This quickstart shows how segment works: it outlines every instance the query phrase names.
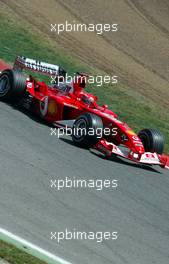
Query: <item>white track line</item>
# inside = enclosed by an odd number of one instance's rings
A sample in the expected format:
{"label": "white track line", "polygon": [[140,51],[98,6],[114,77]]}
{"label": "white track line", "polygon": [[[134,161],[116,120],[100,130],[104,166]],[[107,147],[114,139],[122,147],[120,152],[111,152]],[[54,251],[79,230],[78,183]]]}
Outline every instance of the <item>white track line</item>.
{"label": "white track line", "polygon": [[71,264],[71,263],[66,261],[61,258],[56,256],[45,250],[29,242],[24,239],[20,238],[20,237],[13,234],[4,229],[0,228],[0,234],[1,234],[12,240],[17,242],[23,246],[27,247],[33,251],[38,252],[39,254],[48,258],[51,260],[55,261],[59,264]]}

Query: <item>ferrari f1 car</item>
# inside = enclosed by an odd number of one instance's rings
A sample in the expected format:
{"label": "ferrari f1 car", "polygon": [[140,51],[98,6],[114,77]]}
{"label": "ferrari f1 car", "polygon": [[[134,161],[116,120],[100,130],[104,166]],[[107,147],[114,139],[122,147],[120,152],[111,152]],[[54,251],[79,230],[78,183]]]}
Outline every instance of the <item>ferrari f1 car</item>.
{"label": "ferrari f1 car", "polygon": [[[163,154],[164,146],[164,137],[160,132],[154,129],[143,129],[137,134],[125,123],[119,120],[117,115],[112,111],[108,109],[107,105],[99,106],[97,102],[97,97],[85,91],[87,75],[83,73],[77,73],[76,77],[71,82],[67,83],[63,81],[61,84],[57,81],[60,77],[64,80],[66,72],[59,66],[38,61],[20,56],[18,56],[15,61],[13,68],[4,70],[0,75],[0,100],[6,100],[19,101],[20,104],[32,111],[49,123],[53,124],[60,128],[68,126],[72,128],[72,141],[79,146],[95,149],[109,157],[113,155],[116,155],[141,164],[150,165],[158,165],[169,170],[169,156]],[[55,76],[55,83],[50,85],[36,80],[31,75],[26,76],[22,73],[23,69],[27,69],[51,76]],[[101,137],[97,132],[102,131]]]}

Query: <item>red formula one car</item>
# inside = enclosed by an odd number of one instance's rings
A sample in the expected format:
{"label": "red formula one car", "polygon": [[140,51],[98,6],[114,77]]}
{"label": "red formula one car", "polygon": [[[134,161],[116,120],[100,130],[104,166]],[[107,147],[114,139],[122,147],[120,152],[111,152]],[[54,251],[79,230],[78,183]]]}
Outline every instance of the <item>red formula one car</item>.
{"label": "red formula one car", "polygon": [[[58,127],[71,128],[72,134],[72,139],[74,143],[80,146],[95,149],[107,156],[116,155],[141,164],[150,165],[158,165],[169,170],[169,156],[163,154],[164,144],[164,138],[161,133],[154,129],[143,129],[137,134],[125,123],[120,121],[115,113],[108,109],[107,105],[99,106],[97,103],[97,97],[85,91],[87,75],[79,72],[71,82],[58,82],[59,79],[65,80],[66,72],[59,66],[38,61],[24,57],[18,56],[15,61],[13,69],[4,70],[0,75],[0,100],[16,100],[25,107],[33,111],[49,123],[54,124]],[[54,84],[48,85],[43,82],[37,81],[31,76],[26,77],[22,72],[23,69],[29,69],[33,71],[56,77]]]}

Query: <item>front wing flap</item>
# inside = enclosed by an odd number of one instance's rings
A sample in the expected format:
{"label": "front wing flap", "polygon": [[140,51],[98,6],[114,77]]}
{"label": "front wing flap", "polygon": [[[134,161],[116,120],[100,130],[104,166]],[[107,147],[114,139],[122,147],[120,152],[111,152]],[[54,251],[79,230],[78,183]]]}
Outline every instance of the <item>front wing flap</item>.
{"label": "front wing flap", "polygon": [[162,154],[164,155],[160,155],[156,153],[146,152],[142,154],[135,153],[132,151],[127,152],[129,153],[125,153],[124,151],[114,144],[106,141],[105,139],[101,139],[94,147],[94,149],[95,149],[106,155],[108,157],[112,156],[112,154],[116,155],[135,162],[138,163],[148,165],[158,165],[164,168],[169,169],[169,156]]}

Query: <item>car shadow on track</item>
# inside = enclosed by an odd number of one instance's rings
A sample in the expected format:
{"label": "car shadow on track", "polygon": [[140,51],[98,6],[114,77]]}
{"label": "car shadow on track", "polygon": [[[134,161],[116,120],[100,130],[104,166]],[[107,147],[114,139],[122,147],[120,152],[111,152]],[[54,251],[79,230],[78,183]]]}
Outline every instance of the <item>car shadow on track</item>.
{"label": "car shadow on track", "polygon": [[83,148],[75,144],[70,137],[70,135],[68,139],[68,137],[64,138],[66,137],[60,137],[59,139],[64,142],[69,144],[70,145],[71,145],[76,148],[83,149],[89,150],[87,149],[89,148]]}
{"label": "car shadow on track", "polygon": [[[162,174],[162,173],[152,167],[140,164],[135,163],[128,161],[116,156],[113,156],[109,158],[105,157],[104,155],[100,153],[96,153],[93,149],[88,150],[94,155],[102,159],[121,164],[128,166],[129,166],[142,169],[149,171],[156,172],[154,173]],[[15,110],[20,112],[27,116],[35,122],[39,123],[39,124],[47,126],[51,128],[52,127],[55,125],[49,124],[42,119],[38,116],[37,116],[23,107],[17,104],[6,102],[1,101],[1,103],[7,104],[9,106]],[[78,146],[73,143],[72,139],[68,138],[60,138],[60,140],[61,140],[75,147],[76,148],[80,148],[80,149],[82,148]]]}

